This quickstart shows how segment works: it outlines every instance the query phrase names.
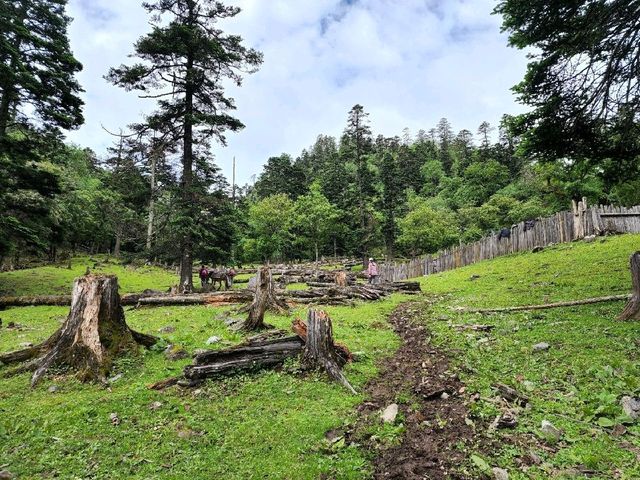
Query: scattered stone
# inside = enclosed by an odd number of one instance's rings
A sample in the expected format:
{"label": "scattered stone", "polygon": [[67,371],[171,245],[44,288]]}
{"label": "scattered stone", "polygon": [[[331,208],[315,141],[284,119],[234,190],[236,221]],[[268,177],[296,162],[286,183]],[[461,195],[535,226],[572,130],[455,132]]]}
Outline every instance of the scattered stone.
{"label": "scattered stone", "polygon": [[532,253],[536,253],[540,252],[544,250],[544,247],[542,246],[536,246],[532,249]]}
{"label": "scattered stone", "polygon": [[174,326],[170,325],[163,327],[158,330],[159,333],[173,333],[177,330],[176,329]]}
{"label": "scattered stone", "polygon": [[51,385],[48,389],[49,394],[50,393],[54,393],[57,392],[59,388],[55,385]]}
{"label": "scattered stone", "polygon": [[111,413],[109,417],[112,424],[115,425],[119,425],[121,422],[120,418],[118,417],[117,413]]}
{"label": "scattered stone", "polygon": [[515,428],[518,422],[516,416],[510,412],[504,412],[499,418],[497,422],[497,428],[507,429]]}
{"label": "scattered stone", "polygon": [[508,472],[504,469],[498,467],[494,467],[492,470],[494,479],[497,480],[508,480],[509,478]]}
{"label": "scattered stone", "polygon": [[441,399],[445,400],[449,398],[449,394],[447,392],[443,392],[440,396]]}
{"label": "scattered stone", "polygon": [[182,346],[170,344],[164,351],[165,356],[169,361],[174,361],[182,359],[190,357],[188,353]]}
{"label": "scattered stone", "polygon": [[24,342],[19,344],[19,346],[22,348],[29,348],[33,346],[33,343],[29,342]]}
{"label": "scattered stone", "polygon": [[534,465],[538,465],[542,464],[542,460],[540,456],[536,453],[533,451],[529,451],[528,455],[528,459],[531,464]]}
{"label": "scattered stone", "polygon": [[162,407],[162,403],[158,401],[155,401],[149,405],[149,409],[154,411],[159,409]]}
{"label": "scattered stone", "polygon": [[206,344],[209,345],[217,343],[221,340],[221,337],[216,336],[212,336],[207,339]]}
{"label": "scattered stone", "polygon": [[550,346],[549,344],[545,342],[543,342],[533,345],[532,350],[535,352],[545,351],[549,350]]}
{"label": "scattered stone", "polygon": [[1,470],[0,473],[0,480],[11,480],[15,478],[15,476],[10,472],[6,470]]}
{"label": "scattered stone", "polygon": [[469,278],[469,281],[473,281],[478,279],[479,277],[480,279],[480,275],[475,274],[473,275]]}
{"label": "scattered stone", "polygon": [[192,356],[194,357],[203,353],[205,353],[209,351],[210,350],[206,349],[198,348],[200,349],[195,349]]}
{"label": "scattered stone", "polygon": [[397,417],[398,411],[398,406],[396,403],[392,403],[384,409],[380,416],[380,417],[384,423],[393,423]]}
{"label": "scattered stone", "polygon": [[590,236],[585,236],[583,240],[584,240],[585,243],[591,243],[595,241],[596,237],[595,235],[588,235]]}
{"label": "scattered stone", "polygon": [[560,440],[562,434],[561,430],[556,427],[550,422],[544,419],[541,423],[541,430],[545,437],[549,440],[556,441]]}
{"label": "scattered stone", "polygon": [[629,396],[623,396],[620,403],[624,413],[634,420],[638,419],[640,416],[640,399],[636,398],[633,398]]}

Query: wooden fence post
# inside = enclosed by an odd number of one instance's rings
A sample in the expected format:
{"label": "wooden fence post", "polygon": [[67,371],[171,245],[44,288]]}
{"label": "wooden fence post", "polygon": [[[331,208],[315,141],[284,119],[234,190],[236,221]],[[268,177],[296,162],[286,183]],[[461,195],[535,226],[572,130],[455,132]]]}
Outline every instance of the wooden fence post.
{"label": "wooden fence post", "polygon": [[632,296],[622,312],[618,317],[619,320],[640,320],[640,252],[636,252],[630,256],[630,266],[632,282]]}

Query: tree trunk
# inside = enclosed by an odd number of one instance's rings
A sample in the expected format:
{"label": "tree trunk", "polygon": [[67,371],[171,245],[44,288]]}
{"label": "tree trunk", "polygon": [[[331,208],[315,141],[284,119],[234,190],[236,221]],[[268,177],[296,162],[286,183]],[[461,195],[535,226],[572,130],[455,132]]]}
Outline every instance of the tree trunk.
{"label": "tree trunk", "polygon": [[[155,193],[156,159],[156,150],[154,149],[151,153],[151,164],[150,193],[147,232],[146,245],[146,249],[149,253],[152,247],[152,240],[154,224],[154,197]],[[157,145],[153,147],[158,148]]]}
{"label": "tree trunk", "polygon": [[341,370],[344,360],[338,354],[333,338],[331,319],[325,312],[321,311],[309,310],[307,318],[307,337],[302,362],[303,367],[307,369],[320,369],[326,371],[331,378],[341,384],[350,391],[355,394],[356,392],[345,377]]}
{"label": "tree trunk", "polygon": [[71,309],[63,326],[44,342],[24,350],[0,355],[0,363],[8,364],[30,360],[28,364],[9,373],[16,373],[28,370],[35,370],[31,382],[33,388],[52,365],[63,365],[75,370],[82,381],[96,380],[104,381],[111,369],[113,361],[117,356],[127,352],[137,352],[137,345],[151,346],[156,342],[157,338],[133,331],[126,324],[118,293],[118,285],[116,276],[99,276],[87,275],[74,281]]}
{"label": "tree trunk", "polygon": [[619,320],[640,320],[640,252],[636,252],[630,256],[630,266],[632,282],[632,296],[622,312],[618,317]]}
{"label": "tree trunk", "polygon": [[121,243],[122,235],[122,227],[118,226],[116,230],[115,237],[115,243],[113,253],[114,257],[119,258],[120,256]]}
{"label": "tree trunk", "polygon": [[[182,214],[185,218],[186,225],[183,226],[183,235],[181,247],[180,280],[179,291],[184,293],[193,291],[193,261],[192,254],[193,242],[192,223],[193,219],[194,197],[192,190],[193,186],[193,100],[195,87],[193,83],[194,71],[194,63],[193,52],[188,53],[186,67],[185,100],[183,143],[182,200]],[[193,4],[189,1],[189,22],[193,22]]]}

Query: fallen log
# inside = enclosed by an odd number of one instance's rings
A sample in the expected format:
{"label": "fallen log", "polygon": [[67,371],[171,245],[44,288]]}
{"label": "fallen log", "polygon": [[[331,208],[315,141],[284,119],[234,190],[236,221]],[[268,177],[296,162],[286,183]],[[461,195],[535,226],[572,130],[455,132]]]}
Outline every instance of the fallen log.
{"label": "fallen log", "polygon": [[249,369],[255,369],[274,366],[281,363],[286,359],[301,353],[305,343],[295,334],[294,336],[273,340],[260,341],[223,350],[211,351],[204,352],[194,357],[194,364],[186,366],[183,373],[185,378],[194,381]]}
{"label": "fallen log", "polygon": [[600,297],[590,298],[579,300],[567,301],[544,304],[531,305],[507,307],[487,308],[476,308],[454,307],[457,312],[468,313],[491,313],[512,312],[519,311],[538,310],[556,308],[574,306],[607,302],[612,301],[627,300],[632,296],[628,294],[622,294]]}
{"label": "fallen log", "polygon": [[193,363],[184,368],[182,377],[172,377],[149,385],[149,389],[162,389],[176,384],[189,387],[200,384],[204,379],[233,374],[242,371],[272,367],[283,363],[286,359],[303,354],[302,365],[308,370],[322,369],[333,379],[337,381],[354,393],[356,392],[341,372],[341,367],[351,359],[351,354],[346,346],[334,343],[330,318],[325,313],[309,310],[308,325],[298,319],[293,322],[292,329],[297,335],[277,338],[269,338],[280,333],[271,331],[252,338],[243,344],[222,350],[211,350],[199,353],[194,358]]}
{"label": "fallen log", "polygon": [[63,326],[41,344],[18,351],[0,355],[0,365],[28,362],[23,366],[7,373],[10,374],[27,371],[34,371],[31,382],[33,388],[53,365],[69,367],[77,372],[81,381],[96,380],[104,382],[115,358],[127,352],[136,353],[139,345],[152,346],[157,341],[156,337],[133,331],[126,323],[118,292],[117,278],[113,276],[101,276],[87,275],[74,280],[71,308]]}
{"label": "fallen log", "polygon": [[[225,291],[200,294],[179,295],[171,294],[122,294],[120,304],[124,306],[139,305],[159,306],[182,305],[230,304],[250,302],[254,296],[251,291],[243,289]],[[72,295],[43,295],[41,296],[24,296],[0,297],[0,308],[27,306],[38,306],[42,305],[53,306],[67,306],[71,305]]]}

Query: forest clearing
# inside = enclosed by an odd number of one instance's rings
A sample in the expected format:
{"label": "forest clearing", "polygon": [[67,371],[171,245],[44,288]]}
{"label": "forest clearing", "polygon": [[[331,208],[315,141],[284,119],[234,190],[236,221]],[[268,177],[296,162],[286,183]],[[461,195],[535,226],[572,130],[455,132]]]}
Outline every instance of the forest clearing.
{"label": "forest clearing", "polygon": [[467,480],[640,479],[640,342],[636,335],[640,313],[640,0],[269,0],[0,0],[0,480],[73,479]]}
{"label": "forest clearing", "polygon": [[[344,371],[357,392],[356,396],[319,374],[301,374],[297,360],[286,361],[281,369],[256,371],[209,381],[194,389],[149,390],[148,385],[178,373],[191,359],[169,360],[163,352],[169,344],[181,346],[191,355],[198,349],[221,348],[240,343],[246,335],[231,331],[224,322],[233,308],[200,306],[125,308],[126,321],[133,328],[161,339],[157,347],[117,359],[107,386],[81,383],[72,375],[54,371],[37,389],[28,389],[28,373],[1,380],[3,466],[21,478],[186,478],[368,478],[371,473],[393,472],[392,478],[479,478],[485,464],[506,469],[511,478],[634,478],[638,476],[639,427],[623,414],[620,399],[638,392],[638,361],[633,322],[615,321],[625,301],[561,308],[537,312],[518,312],[489,315],[458,313],[457,307],[512,306],[629,293],[628,251],[638,247],[638,235],[607,237],[601,242],[558,245],[537,253],[516,254],[420,279],[424,293],[416,298],[396,294],[377,302],[360,302],[354,307],[325,307],[334,322],[335,337],[357,355]],[[1,313],[0,352],[14,350],[26,342],[37,343],[53,332],[68,313],[68,307],[11,307]],[[396,356],[403,339],[401,331],[411,325],[419,328],[417,335],[429,344],[412,359]],[[123,292],[138,286],[140,272],[107,263],[104,271],[119,270]],[[284,315],[267,314],[266,322],[287,331],[295,316],[305,317],[305,306]],[[2,289],[40,274],[38,268],[0,274]],[[527,399],[527,407],[502,399],[496,385],[505,383]],[[491,428],[496,417],[508,412],[518,420],[515,428]],[[539,427],[545,419],[563,432],[558,441],[546,439]],[[399,406],[398,416],[390,424],[380,421],[380,412],[393,403]],[[49,292],[60,292],[53,274],[67,275],[66,268],[44,267],[51,275]],[[393,377],[395,357],[403,363],[402,374]],[[83,271],[88,258],[78,258],[73,267]],[[396,310],[396,317],[397,336],[387,318]],[[159,283],[144,286],[162,287],[162,271],[153,274]],[[534,352],[533,346],[544,341],[549,350]],[[491,330],[466,329],[479,324],[491,325]],[[403,434],[420,440],[407,446]],[[220,339],[213,346],[206,343],[213,335]]]}

